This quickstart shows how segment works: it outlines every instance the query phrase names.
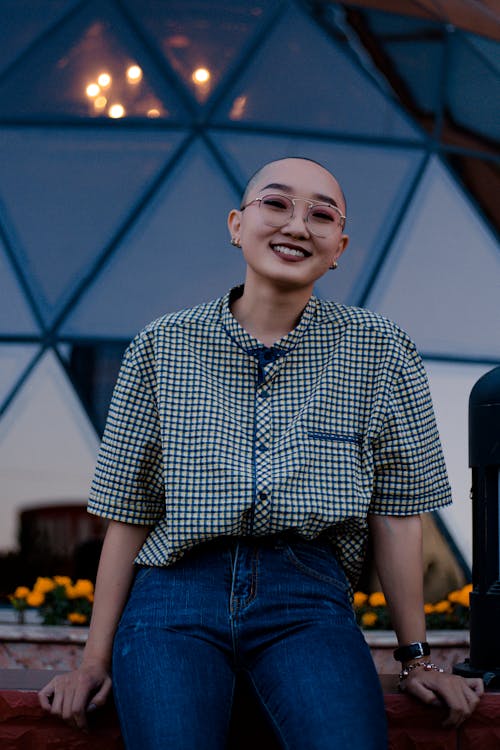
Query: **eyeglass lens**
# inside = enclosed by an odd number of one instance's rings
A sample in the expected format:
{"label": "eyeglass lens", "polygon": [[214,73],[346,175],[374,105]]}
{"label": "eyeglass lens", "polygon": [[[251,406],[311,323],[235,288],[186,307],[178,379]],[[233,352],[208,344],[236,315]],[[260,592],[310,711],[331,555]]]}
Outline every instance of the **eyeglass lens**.
{"label": "eyeglass lens", "polygon": [[[324,237],[334,232],[337,227],[341,224],[341,218],[335,209],[325,204],[314,204],[308,208],[305,219],[311,232],[317,236]],[[265,222],[271,226],[281,227],[285,224],[292,218],[294,211],[294,205],[291,199],[286,196],[276,195],[268,195],[260,200],[260,208]]]}

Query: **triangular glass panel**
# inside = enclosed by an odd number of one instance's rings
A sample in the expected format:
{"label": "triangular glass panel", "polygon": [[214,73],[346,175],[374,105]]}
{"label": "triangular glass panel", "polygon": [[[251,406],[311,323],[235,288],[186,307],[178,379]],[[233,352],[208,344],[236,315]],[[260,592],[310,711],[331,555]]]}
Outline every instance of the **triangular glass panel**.
{"label": "triangular glass panel", "polygon": [[490,65],[495,69],[500,76],[500,42],[492,39],[488,39],[474,34],[468,34],[464,36],[467,40],[485,60]]}
{"label": "triangular glass panel", "polygon": [[318,161],[335,174],[343,188],[347,198],[347,219],[346,231],[350,237],[350,245],[341,260],[339,270],[324,277],[317,283],[317,293],[340,302],[358,304],[360,297],[388,237],[398,214],[408,197],[408,192],[423,157],[420,151],[401,148],[386,148],[358,144],[354,145],[330,141],[237,133],[213,132],[211,137],[224,154],[243,186],[257,168],[269,161],[289,156],[305,157]]}
{"label": "triangular glass panel", "polygon": [[394,320],[409,332],[424,353],[437,355],[442,354],[486,359],[498,356],[500,349],[499,303],[500,279],[500,257],[495,239],[488,228],[449,173],[435,158],[429,166],[416,192],[366,305]]}
{"label": "triangular glass panel", "polygon": [[[500,141],[500,78],[497,65],[493,65],[489,59],[478,51],[475,46],[470,45],[459,33],[451,38],[451,53],[448,71],[447,94],[447,107],[453,122],[473,133],[481,135],[492,141]],[[500,52],[500,44],[497,44],[498,55]]]}
{"label": "triangular glass panel", "polygon": [[39,328],[13,271],[4,249],[3,243],[0,238],[0,334],[17,335],[28,334],[39,334]]}
{"label": "triangular glass panel", "polygon": [[147,141],[142,134],[132,131],[75,130],[5,129],[0,146],[0,197],[5,204],[13,245],[28,280],[36,293],[47,321],[51,322],[71,296],[83,277],[91,270],[94,263],[177,148],[184,136],[175,131],[149,133]]}
{"label": "triangular glass panel", "polygon": [[177,164],[162,188],[156,195],[69,319],[63,328],[65,334],[129,338],[151,320],[165,313],[206,301],[223,294],[233,285],[243,280],[244,270],[241,252],[230,247],[226,219],[229,210],[237,204],[237,198],[208,150],[198,141]]}
{"label": "triangular glass panel", "polygon": [[468,403],[470,392],[476,381],[484,374],[491,369],[491,365],[441,362],[426,360],[425,365],[429,377],[430,387],[454,501],[452,506],[439,511],[440,516],[469,566],[472,566],[472,537],[470,492],[471,478],[468,457]]}
{"label": "triangular glass panel", "polygon": [[149,54],[127,27],[121,16],[107,0],[87,4],[53,35],[49,44],[36,46],[9,74],[0,84],[0,116],[23,118],[29,120],[52,118],[146,118],[175,120],[183,117],[184,111],[175,93],[171,90],[150,60]]}
{"label": "triangular glass panel", "polygon": [[197,0],[177,0],[167,3],[162,0],[126,0],[126,4],[139,22],[145,29],[157,48],[166,59],[199,105],[204,105],[212,96],[221,82],[244,53],[247,46],[260,31],[278,4],[277,0],[258,2],[254,0],[240,0],[236,3],[227,1],[221,2],[201,3]]}
{"label": "triangular glass panel", "polygon": [[2,0],[0,7],[0,29],[2,29],[2,43],[0,47],[0,73],[16,60],[24,53],[33,42],[49,29],[76,5],[79,0],[46,0],[42,3],[16,0]]}
{"label": "triangular glass panel", "polygon": [[37,345],[21,344],[14,344],[1,342],[0,345],[0,412],[4,403],[5,399],[9,396],[19,380],[34,357],[38,349]]}
{"label": "triangular glass panel", "polygon": [[216,123],[226,122],[252,124],[298,130],[304,128],[319,131],[376,137],[383,136],[419,139],[420,135],[394,101],[381,91],[358,62],[354,62],[342,47],[315,24],[304,12],[291,7],[280,19],[273,30],[216,112],[214,119]]}
{"label": "triangular glass panel", "polygon": [[30,375],[5,413],[0,423],[0,502],[2,509],[2,523],[0,527],[0,547],[9,549],[15,546],[17,514],[21,507],[35,503],[46,504],[64,501],[86,502],[98,450],[98,439],[62,368],[53,353],[49,352],[42,359]]}

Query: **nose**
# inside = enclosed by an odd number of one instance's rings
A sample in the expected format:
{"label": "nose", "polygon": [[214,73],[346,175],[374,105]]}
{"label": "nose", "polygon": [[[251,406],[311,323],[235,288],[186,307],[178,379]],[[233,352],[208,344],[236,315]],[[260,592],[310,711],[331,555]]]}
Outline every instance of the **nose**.
{"label": "nose", "polygon": [[295,205],[292,216],[286,224],[282,228],[282,232],[297,237],[309,238],[310,234],[306,218],[306,208]]}

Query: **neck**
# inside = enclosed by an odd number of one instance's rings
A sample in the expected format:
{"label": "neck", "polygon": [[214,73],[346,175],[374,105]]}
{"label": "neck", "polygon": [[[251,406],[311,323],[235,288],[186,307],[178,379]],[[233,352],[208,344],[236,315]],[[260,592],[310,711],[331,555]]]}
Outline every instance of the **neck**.
{"label": "neck", "polygon": [[251,335],[258,339],[266,346],[270,346],[296,327],[311,295],[311,289],[281,290],[264,285],[260,280],[257,285],[247,274],[243,295],[232,304],[232,313],[241,326]]}

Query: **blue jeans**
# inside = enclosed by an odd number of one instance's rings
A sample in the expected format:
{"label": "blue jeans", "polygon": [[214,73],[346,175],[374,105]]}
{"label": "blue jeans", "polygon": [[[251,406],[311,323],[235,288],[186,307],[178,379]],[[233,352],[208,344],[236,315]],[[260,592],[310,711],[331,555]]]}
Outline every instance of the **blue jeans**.
{"label": "blue jeans", "polygon": [[347,593],[346,577],[327,543],[303,541],[280,535],[262,539],[229,539],[203,544],[169,567],[139,568],[115,637],[113,656],[114,695],[127,750],[223,750],[226,746],[236,674],[245,671],[273,727],[280,746],[292,750],[387,750],[387,739],[383,697],[370,652],[356,623]]}

